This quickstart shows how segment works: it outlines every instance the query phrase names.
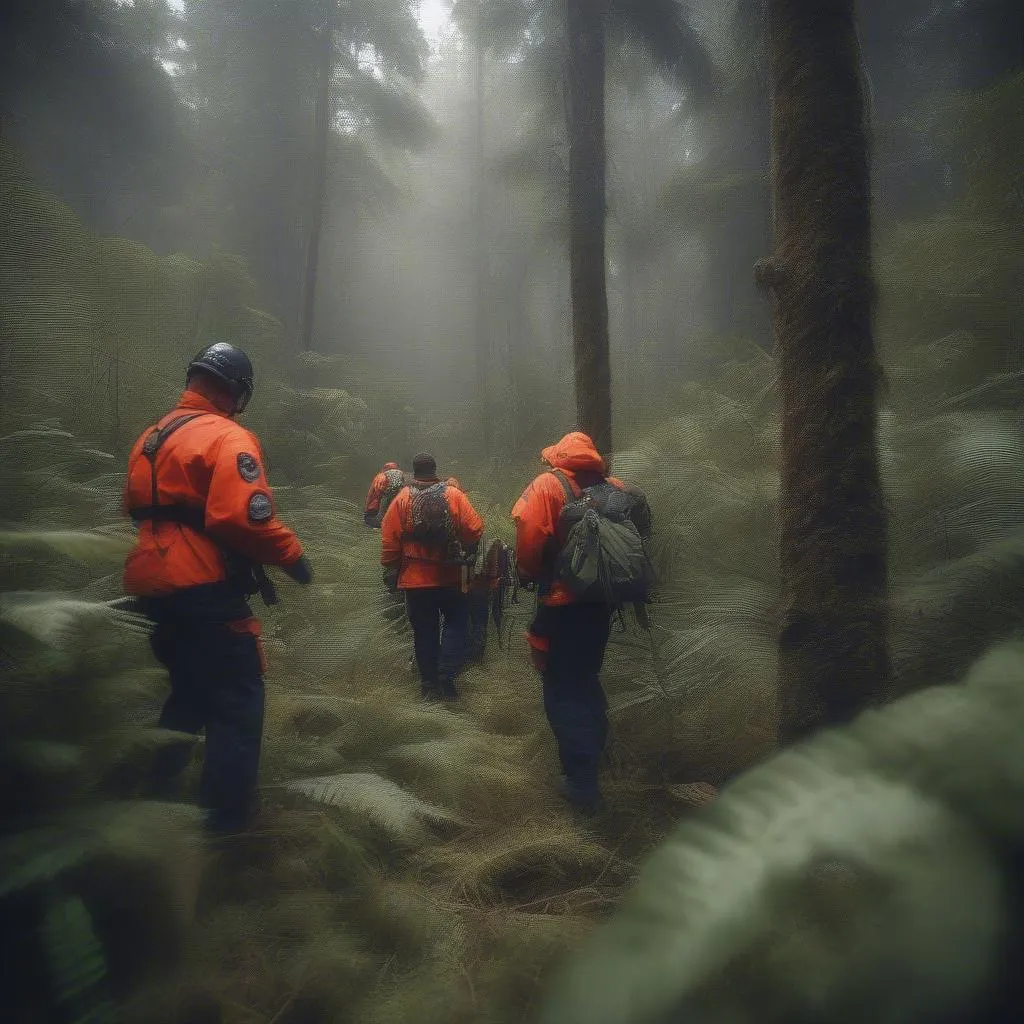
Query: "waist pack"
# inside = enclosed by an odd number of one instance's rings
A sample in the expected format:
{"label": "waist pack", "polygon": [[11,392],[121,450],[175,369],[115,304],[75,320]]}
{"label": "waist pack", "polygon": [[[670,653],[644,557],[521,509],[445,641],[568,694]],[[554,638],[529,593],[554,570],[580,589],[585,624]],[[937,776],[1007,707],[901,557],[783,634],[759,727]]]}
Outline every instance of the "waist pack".
{"label": "waist pack", "polygon": [[557,533],[561,546],[555,559],[554,575],[579,601],[604,603],[616,607],[631,603],[649,602],[655,581],[654,570],[632,514],[637,511],[640,499],[604,480],[580,490],[562,472],[554,471],[566,492],[566,502],[559,517]]}

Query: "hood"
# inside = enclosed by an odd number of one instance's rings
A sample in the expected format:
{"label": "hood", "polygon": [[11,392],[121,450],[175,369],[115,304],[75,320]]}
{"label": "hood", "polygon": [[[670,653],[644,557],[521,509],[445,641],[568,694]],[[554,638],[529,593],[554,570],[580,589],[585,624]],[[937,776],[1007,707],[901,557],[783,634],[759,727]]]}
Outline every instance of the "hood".
{"label": "hood", "polygon": [[605,461],[597,450],[591,438],[582,432],[570,432],[555,444],[544,449],[541,453],[542,459],[554,468],[573,472],[586,471],[606,473]]}

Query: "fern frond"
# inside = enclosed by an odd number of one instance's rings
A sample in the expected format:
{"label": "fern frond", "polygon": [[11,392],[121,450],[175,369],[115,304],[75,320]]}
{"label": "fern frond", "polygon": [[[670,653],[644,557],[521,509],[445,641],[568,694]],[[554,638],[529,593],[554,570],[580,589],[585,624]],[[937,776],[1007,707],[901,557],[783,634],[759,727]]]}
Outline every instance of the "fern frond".
{"label": "fern frond", "polygon": [[1000,645],[975,665],[963,685],[934,688],[863,715],[848,728],[833,730],[783,752],[726,787],[717,800],[686,821],[647,861],[617,916],[597,933],[557,980],[541,1020],[561,1024],[674,1020],[689,1014],[742,1020],[857,1019],[923,1020],[952,1015],[968,1017],[983,999],[1001,956],[1006,922],[1005,882],[994,851],[1024,835],[1019,809],[1024,792],[1024,641]]}
{"label": "fern frond", "polygon": [[64,557],[87,564],[105,561],[122,560],[131,548],[125,538],[106,535],[96,532],[61,530],[44,531],[20,530],[2,530],[0,534],[0,549],[14,550],[21,549],[46,549]]}
{"label": "fern frond", "polygon": [[80,897],[62,892],[55,887],[51,892],[41,929],[41,938],[52,980],[56,1000],[74,1024],[115,1024],[117,1017],[114,1004],[102,988],[108,974],[104,952],[93,926],[91,915]]}
{"label": "fern frond", "polygon": [[313,801],[339,807],[365,816],[395,841],[417,843],[425,837],[423,824],[449,826],[461,824],[456,817],[444,809],[422,801],[391,781],[373,773],[334,774],[289,783],[286,789],[305,796]]}
{"label": "fern frond", "polygon": [[112,627],[143,636],[148,635],[152,628],[152,622],[141,615],[120,609],[103,602],[91,602],[30,591],[26,592],[10,592],[0,595],[0,618],[47,644],[60,647],[81,640],[83,632],[95,628],[105,629]]}

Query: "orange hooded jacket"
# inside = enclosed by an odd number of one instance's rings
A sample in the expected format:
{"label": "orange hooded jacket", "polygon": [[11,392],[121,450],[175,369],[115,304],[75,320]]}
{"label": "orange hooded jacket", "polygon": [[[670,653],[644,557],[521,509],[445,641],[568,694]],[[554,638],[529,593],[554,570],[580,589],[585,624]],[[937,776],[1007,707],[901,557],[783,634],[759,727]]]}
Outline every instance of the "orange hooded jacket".
{"label": "orange hooded jacket", "polygon": [[[564,487],[552,471],[545,471],[532,481],[510,511],[516,525],[516,558],[520,575],[527,579],[543,579],[551,570],[550,560],[556,553],[556,529],[559,516],[566,500]],[[570,432],[555,444],[544,449],[541,454],[543,461],[561,472],[579,487],[576,479],[578,474],[598,475],[604,477],[608,467],[589,436],[581,432]],[[547,606],[559,606],[573,603],[575,599],[571,592],[558,581],[553,581],[549,590],[539,601]],[[620,488],[625,486],[622,481],[608,476],[607,481]]]}
{"label": "orange hooded jacket", "polygon": [[401,469],[396,462],[386,462],[382,469],[373,479],[364,504],[364,517],[371,517],[376,516],[379,510],[381,499],[387,487],[386,471]]}
{"label": "orange hooded jacket", "polygon": [[296,534],[276,517],[271,492],[263,469],[261,448],[255,436],[198,393],[186,391],[175,408],[156,424],[160,428],[182,415],[203,413],[170,434],[156,455],[156,492],[154,496],[152,465],[142,450],[151,428],[138,439],[130,453],[123,497],[125,514],[155,504],[189,506],[203,516],[203,532],[180,523],[141,520],[135,545],[125,562],[124,584],[127,594],[145,597],[167,596],[197,586],[225,583],[229,574],[223,547],[257,564],[291,566],[304,552]]}
{"label": "orange hooded jacket", "polygon": [[[398,589],[415,589],[431,587],[461,586],[461,567],[456,564],[444,564],[445,555],[436,548],[405,538],[407,524],[411,514],[412,494],[410,487],[405,487],[392,502],[387,511],[381,526],[382,540],[381,564],[387,568],[400,567]],[[445,495],[456,535],[464,547],[472,548],[478,545],[483,533],[483,522],[463,492],[455,487],[446,486]],[[426,484],[438,481],[419,481]]]}

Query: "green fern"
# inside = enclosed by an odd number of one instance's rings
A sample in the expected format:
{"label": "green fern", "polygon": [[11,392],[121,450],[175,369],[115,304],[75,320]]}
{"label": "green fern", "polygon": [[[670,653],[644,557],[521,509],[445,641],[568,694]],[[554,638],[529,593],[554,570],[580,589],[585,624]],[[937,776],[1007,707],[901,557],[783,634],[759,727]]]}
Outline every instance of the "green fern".
{"label": "green fern", "polygon": [[973,667],[963,686],[929,689],[779,754],[730,785],[650,856],[617,915],[568,964],[550,993],[541,1021],[562,1024],[667,1024],[684,1016],[751,1021],[931,1020],[952,1012],[967,1017],[982,1003],[1004,951],[1007,881],[998,855],[1023,835],[1019,811],[1024,710],[1024,642],[997,647]]}
{"label": "green fern", "polygon": [[118,1018],[113,1002],[105,992],[106,964],[102,946],[93,928],[91,916],[80,897],[68,894],[51,886],[45,916],[41,926],[41,937],[52,979],[56,1001],[70,1024],[114,1024]]}
{"label": "green fern", "polygon": [[387,837],[396,842],[417,844],[425,841],[428,835],[424,825],[454,827],[460,824],[456,817],[444,809],[422,801],[388,779],[372,773],[353,773],[332,775],[300,780],[287,784],[287,789],[317,802],[332,805],[365,817],[384,832]]}
{"label": "green fern", "polygon": [[61,556],[89,563],[101,560],[122,560],[129,549],[123,539],[94,532],[78,531],[6,531],[0,531],[0,548],[14,549],[23,548],[46,548]]}

